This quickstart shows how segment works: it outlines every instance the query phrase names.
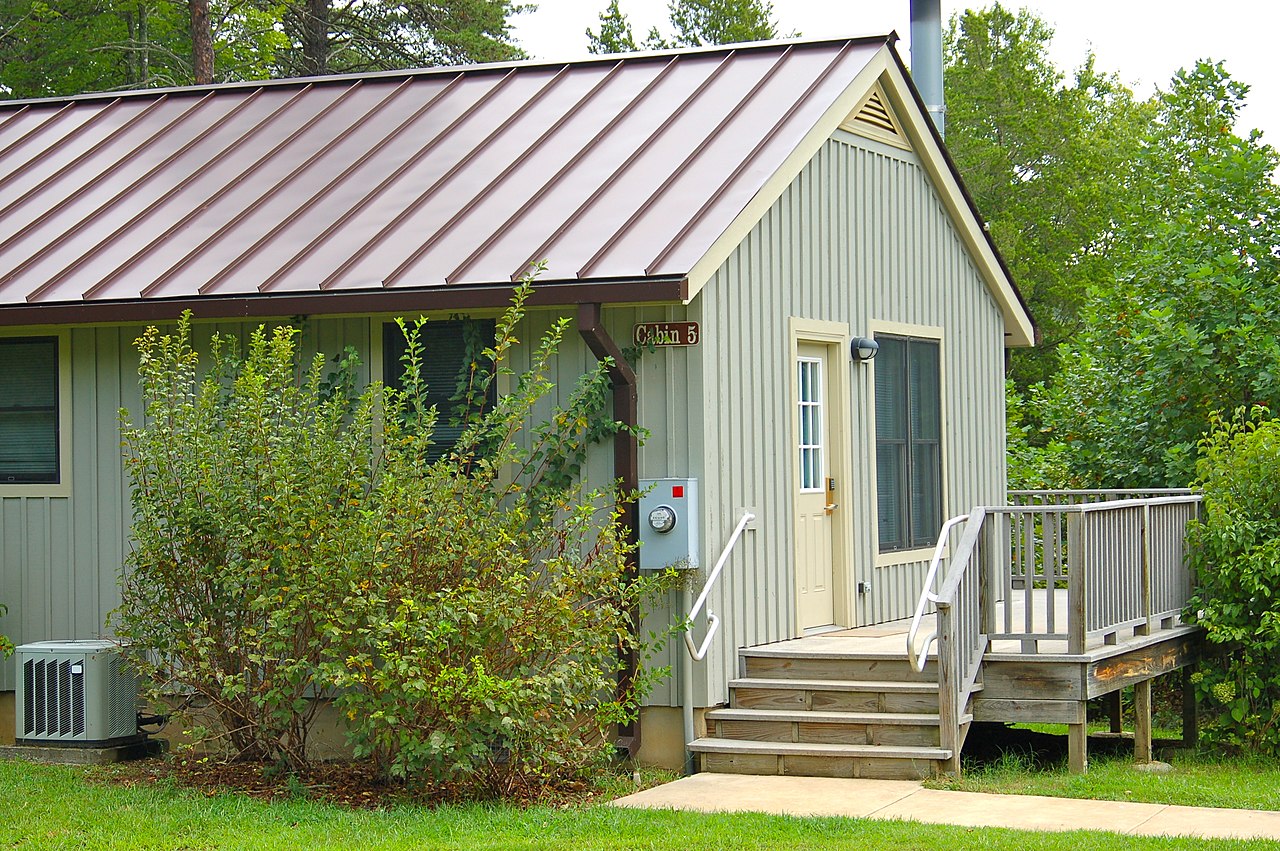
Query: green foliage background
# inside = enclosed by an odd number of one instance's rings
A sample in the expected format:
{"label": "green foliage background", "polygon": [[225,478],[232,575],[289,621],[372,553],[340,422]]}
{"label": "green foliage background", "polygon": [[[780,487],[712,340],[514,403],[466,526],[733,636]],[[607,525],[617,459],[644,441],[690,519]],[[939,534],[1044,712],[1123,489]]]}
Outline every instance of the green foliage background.
{"label": "green foliage background", "polygon": [[[514,0],[413,0],[403,3],[367,0],[210,0],[215,83],[333,73],[360,72],[515,59],[524,55],[514,43],[510,20],[526,8]],[[189,4],[182,0],[0,0],[0,97],[33,98],[193,83]]]}
{"label": "green foliage background", "polygon": [[1197,588],[1188,606],[1187,618],[1205,628],[1211,652],[1193,677],[1201,704],[1209,710],[1201,724],[1202,739],[1214,744],[1269,756],[1280,756],[1280,487],[1280,420],[1270,419],[1270,413],[1257,409],[1247,415],[1242,408],[1232,419],[1212,418],[1212,431],[1202,440],[1197,483],[1204,495],[1203,517],[1189,532]]}
{"label": "green foliage background", "polygon": [[652,28],[642,41],[637,41],[631,25],[617,0],[610,0],[609,5],[599,15],[599,30],[587,29],[588,49],[592,54],[607,54],[633,52],[639,49],[653,50],[758,41],[798,35],[781,33],[773,13],[773,4],[767,0],[670,0],[668,7],[670,35],[664,36],[656,26]]}

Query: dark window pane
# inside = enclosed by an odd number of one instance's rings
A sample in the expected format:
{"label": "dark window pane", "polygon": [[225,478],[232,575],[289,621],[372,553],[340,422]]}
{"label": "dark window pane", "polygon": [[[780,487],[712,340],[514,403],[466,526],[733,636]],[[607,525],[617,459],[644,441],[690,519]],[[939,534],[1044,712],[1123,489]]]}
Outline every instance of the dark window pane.
{"label": "dark window pane", "polygon": [[[436,461],[455,445],[465,427],[457,421],[457,408],[469,382],[474,380],[471,375],[472,365],[478,363],[484,347],[492,345],[495,329],[494,320],[450,320],[446,321],[429,321],[421,329],[423,351],[420,374],[426,385],[426,404],[437,409],[438,415],[428,456],[429,461]],[[384,326],[384,383],[396,388],[403,388],[403,359],[408,345],[397,324],[387,322]],[[488,393],[490,404],[496,399],[496,388],[491,385]]]}
{"label": "dark window pane", "polygon": [[57,483],[59,479],[58,338],[44,338],[0,338],[0,483]]}
{"label": "dark window pane", "polygon": [[877,451],[877,491],[880,550],[885,551],[929,546],[934,543],[942,521],[941,454],[940,345],[935,341],[879,336],[880,352],[875,361],[875,400]]}
{"label": "dark window pane", "polygon": [[904,404],[906,353],[905,341],[892,338],[877,338],[881,348],[874,362],[875,378],[875,405],[876,433],[878,439],[905,439],[907,423],[904,414]]}
{"label": "dark window pane", "polygon": [[900,444],[885,444],[877,447],[877,491],[879,534],[879,542],[882,550],[901,548],[905,542],[905,519],[903,515],[905,472],[905,447]]}
{"label": "dark window pane", "polygon": [[917,440],[925,439],[936,440],[940,438],[940,411],[938,345],[932,342],[912,341],[909,348],[910,394],[911,406],[910,410],[912,439]]}
{"label": "dark window pane", "polygon": [[927,546],[935,543],[941,526],[940,482],[941,476],[938,444],[915,444],[912,449],[911,468],[911,537],[913,546]]}
{"label": "dark window pane", "polygon": [[0,471],[1,481],[18,482],[56,482],[58,456],[57,425],[57,416],[55,411],[9,411],[0,409]]}
{"label": "dark window pane", "polygon": [[57,341],[53,338],[34,340],[23,339],[14,341],[0,339],[0,408],[12,406],[29,407],[55,407],[57,402]]}

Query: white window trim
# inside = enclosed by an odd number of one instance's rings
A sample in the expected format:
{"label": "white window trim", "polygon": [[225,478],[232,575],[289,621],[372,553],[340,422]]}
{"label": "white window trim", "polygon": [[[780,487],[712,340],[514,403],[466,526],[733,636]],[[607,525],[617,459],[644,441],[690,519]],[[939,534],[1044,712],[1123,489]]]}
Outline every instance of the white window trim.
{"label": "white window trim", "polygon": [[[939,396],[941,438],[939,442],[941,461],[941,515],[943,520],[950,516],[948,495],[949,491],[948,410],[947,402],[946,361],[947,354],[944,328],[940,326],[919,325],[872,319],[867,325],[871,335],[884,334],[937,341],[939,349]],[[874,471],[871,505],[873,544],[875,551],[876,568],[931,561],[935,547],[929,547],[883,552],[879,550],[879,524],[877,491],[878,473],[876,466],[875,437],[876,433],[874,388],[875,384],[875,358],[869,362],[868,386],[873,389],[868,395],[866,409],[869,433],[869,469]],[[949,547],[944,549],[944,557],[949,554]]]}
{"label": "white window trim", "polygon": [[72,423],[71,356],[70,335],[67,330],[42,327],[0,328],[0,338],[25,337],[54,337],[58,339],[59,479],[58,483],[13,484],[0,482],[0,498],[17,497],[70,497],[72,477],[72,442],[71,437]]}

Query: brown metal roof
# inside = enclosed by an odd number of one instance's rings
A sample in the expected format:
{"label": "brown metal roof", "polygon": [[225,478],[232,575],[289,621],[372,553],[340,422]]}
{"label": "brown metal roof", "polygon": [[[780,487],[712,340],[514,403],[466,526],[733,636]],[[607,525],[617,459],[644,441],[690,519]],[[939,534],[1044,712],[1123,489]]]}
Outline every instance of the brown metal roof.
{"label": "brown metal roof", "polygon": [[526,63],[0,103],[0,323],[162,315],[175,304],[223,299],[245,313],[321,312],[314,300],[326,296],[326,308],[402,304],[411,292],[451,293],[441,304],[468,302],[463,291],[491,301],[539,259],[547,262],[541,302],[678,300],[681,281],[890,37],[808,43],[788,42],[690,52],[611,57],[570,64]]}

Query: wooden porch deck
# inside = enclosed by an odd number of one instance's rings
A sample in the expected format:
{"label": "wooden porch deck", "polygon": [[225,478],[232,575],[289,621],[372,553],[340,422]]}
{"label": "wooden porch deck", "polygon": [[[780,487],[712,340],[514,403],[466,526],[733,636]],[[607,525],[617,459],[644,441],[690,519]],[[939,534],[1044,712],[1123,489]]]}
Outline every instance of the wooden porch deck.
{"label": "wooden porch deck", "polygon": [[[1087,700],[1111,694],[1112,729],[1118,732],[1120,689],[1134,686],[1136,758],[1151,759],[1151,680],[1195,663],[1202,631],[1179,621],[1192,587],[1182,542],[1187,524],[1198,512],[1198,497],[1184,494],[1093,501],[1043,502],[979,508],[947,525],[965,529],[946,561],[946,572],[931,573],[916,618],[804,637],[739,650],[740,677],[730,683],[730,706],[707,713],[707,735],[689,745],[709,771],[884,777],[914,777],[959,772],[961,749],[972,721],[1057,723],[1068,725],[1070,768],[1082,772],[1087,767]],[[1194,702],[1184,701],[1184,738],[1194,738]],[[923,632],[909,652],[913,619]],[[911,656],[928,651],[918,670]]]}
{"label": "wooden porch deck", "polygon": [[[1087,765],[1086,700],[1113,694],[1112,731],[1119,734],[1119,691],[1130,686],[1139,686],[1138,702],[1147,701],[1146,711],[1140,705],[1135,713],[1135,746],[1140,758],[1151,755],[1149,684],[1156,677],[1195,665],[1203,630],[1174,620],[1147,633],[1135,633],[1112,640],[1098,634],[1087,639],[1083,653],[1069,653],[1067,637],[1038,640],[1032,648],[1019,639],[993,639],[983,655],[980,690],[974,693],[969,713],[974,721],[1018,723],[1053,723],[1070,725],[1072,770],[1083,771]],[[911,618],[876,625],[830,631],[766,645],[758,649],[830,660],[879,657],[885,660],[904,660]],[[1028,625],[1028,632],[1047,633],[1048,619],[1043,609],[1033,611],[1029,620],[1021,599],[1014,601],[1010,613],[1014,622]],[[1195,741],[1194,702],[1189,700],[1182,705],[1184,741]],[[1067,623],[1068,589],[1058,588],[1052,594],[1057,623]],[[997,619],[1003,619],[1005,603],[997,603]],[[929,671],[936,667],[936,653],[929,654]]]}

